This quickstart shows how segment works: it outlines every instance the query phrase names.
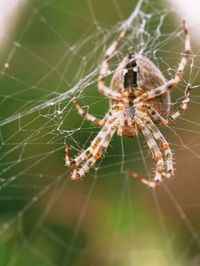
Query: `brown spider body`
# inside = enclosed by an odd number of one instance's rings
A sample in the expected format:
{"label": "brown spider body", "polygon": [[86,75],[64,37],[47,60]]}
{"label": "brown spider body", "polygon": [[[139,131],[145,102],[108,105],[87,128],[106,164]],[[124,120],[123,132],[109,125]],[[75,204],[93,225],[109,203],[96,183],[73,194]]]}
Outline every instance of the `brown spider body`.
{"label": "brown spider body", "polygon": [[[122,103],[124,111],[124,123],[122,127],[122,131],[118,131],[118,135],[124,135],[128,137],[133,137],[138,134],[140,130],[135,122],[134,118],[135,112],[135,108],[132,102],[137,97],[141,95],[145,92],[150,91],[155,88],[158,88],[166,82],[164,77],[161,72],[149,59],[144,56],[136,54],[129,53],[122,61],[117,68],[114,73],[110,84],[110,88],[114,91],[124,94],[131,100],[125,105]],[[170,104],[170,92],[166,91],[165,93],[148,101],[149,103],[161,116],[165,117],[169,114]],[[110,100],[110,108],[112,111],[113,105],[118,105],[119,101],[114,100]],[[158,120],[153,122],[158,123]]]}
{"label": "brown spider body", "polygon": [[[157,88],[164,84],[165,84],[166,80],[160,70],[156,67],[154,63],[144,56],[136,54],[136,55],[129,54],[129,56],[124,58],[122,62],[120,63],[113,76],[111,81],[110,88],[115,91],[122,93],[127,90],[124,87],[124,83],[132,83],[124,80],[129,79],[129,75],[127,78],[124,74],[124,71],[131,62],[135,61],[135,69],[132,68],[130,71],[134,71],[136,74],[136,82],[134,81],[136,86],[128,89],[129,97],[139,97],[142,93],[153,90],[155,88]],[[166,117],[169,115],[171,101],[170,98],[170,92],[166,90],[166,92],[148,101],[152,106],[161,116]],[[111,107],[114,101],[110,101]],[[159,121],[155,121],[156,124]]]}
{"label": "brown spider body", "polygon": [[[75,159],[71,161],[68,154],[68,144],[66,147],[66,155],[65,160],[67,166],[73,169],[71,176],[72,181],[80,179],[93,167],[96,161],[103,155],[116,131],[119,136],[135,137],[140,131],[143,134],[156,165],[152,179],[150,180],[140,177],[141,182],[150,187],[154,188],[165,178],[169,178],[174,175],[173,160],[173,155],[168,143],[155,124],[159,124],[167,125],[172,120],[176,119],[186,110],[190,97],[190,87],[188,86],[185,91],[185,97],[177,111],[170,115],[170,90],[176,87],[182,78],[184,69],[188,60],[190,53],[190,40],[186,24],[183,21],[183,29],[185,36],[185,45],[183,54],[176,71],[175,77],[167,82],[160,70],[149,59],[142,55],[130,53],[125,57],[119,65],[114,73],[109,87],[105,86],[105,81],[108,70],[108,64],[119,44],[124,38],[127,29],[124,29],[119,36],[108,48],[105,53],[101,64],[98,82],[98,91],[108,98],[109,98],[110,106],[109,110],[103,119],[99,119],[92,115],[84,111],[75,98],[72,99],[75,106],[81,116],[99,126],[102,126],[102,128],[86,150],[82,151]],[[138,178],[137,174],[132,171],[131,175]]]}
{"label": "brown spider body", "polygon": [[[128,137],[132,137],[136,136],[139,132],[139,129],[137,125],[134,120],[134,118],[135,112],[134,107],[127,107],[124,112],[124,122],[123,127],[122,134]],[[118,134],[120,135],[119,131]]]}

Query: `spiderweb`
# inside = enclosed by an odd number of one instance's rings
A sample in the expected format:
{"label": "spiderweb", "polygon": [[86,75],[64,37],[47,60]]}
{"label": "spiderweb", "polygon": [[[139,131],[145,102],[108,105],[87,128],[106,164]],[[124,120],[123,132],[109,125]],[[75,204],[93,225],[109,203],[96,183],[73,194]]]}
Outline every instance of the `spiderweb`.
{"label": "spiderweb", "polygon": [[97,92],[97,81],[102,55],[110,43],[116,38],[123,27],[128,25],[129,29],[126,38],[113,57],[107,79],[108,84],[115,69],[129,49],[144,54],[160,68],[167,80],[173,76],[183,51],[184,39],[181,26],[181,20],[175,21],[173,11],[170,7],[155,1],[94,1],[68,1],[47,0],[43,1],[22,1],[23,11],[16,32],[6,37],[6,46],[1,56],[1,85],[0,100],[1,104],[0,137],[1,144],[0,179],[0,259],[1,265],[166,265],[200,265],[200,216],[199,179],[200,137],[199,106],[200,102],[199,83],[198,47],[193,49],[194,55],[189,62],[182,82],[172,94],[172,110],[176,110],[184,97],[184,89],[188,84],[192,84],[192,95],[188,110],[174,125],[159,128],[169,142],[174,153],[176,165],[176,177],[166,182],[156,191],[152,191],[129,177],[128,172],[132,169],[145,176],[150,176],[153,165],[142,135],[131,139],[124,137],[114,136],[107,151],[85,178],[83,182],[74,183],[69,180],[70,172],[64,164],[64,152],[66,143],[70,144],[70,157],[75,156],[87,147],[100,129],[84,120],[78,115],[71,101],[70,95],[75,95],[83,107],[99,118],[103,117],[108,108],[108,100]]}

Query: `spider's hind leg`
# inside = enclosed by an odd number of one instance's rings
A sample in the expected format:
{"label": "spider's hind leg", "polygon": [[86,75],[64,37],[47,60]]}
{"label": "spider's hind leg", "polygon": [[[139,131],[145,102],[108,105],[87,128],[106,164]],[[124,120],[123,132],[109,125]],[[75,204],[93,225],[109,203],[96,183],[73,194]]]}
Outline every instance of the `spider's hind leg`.
{"label": "spider's hind leg", "polygon": [[167,118],[163,118],[159,113],[160,112],[156,111],[151,105],[148,112],[150,116],[153,120],[155,122],[160,122],[160,124],[165,125],[167,125],[174,121],[178,118],[184,113],[188,106],[189,100],[190,102],[190,97],[192,89],[191,89],[190,85],[188,85],[185,90],[185,94],[184,98],[181,103],[178,109],[168,117]]}
{"label": "spider's hind leg", "polygon": [[182,79],[184,71],[184,70],[189,59],[191,54],[191,47],[190,38],[187,25],[185,21],[183,21],[183,31],[185,35],[184,48],[184,52],[183,50],[182,56],[178,64],[178,66],[176,70],[175,77],[168,81],[162,85],[149,91],[145,92],[139,97],[134,100],[134,104],[138,103],[142,101],[146,101],[150,99],[154,98],[163,94],[169,90],[174,89]]}
{"label": "spider's hind leg", "polygon": [[188,85],[185,90],[185,96],[179,107],[177,111],[175,111],[171,116],[170,114],[169,121],[174,121],[178,118],[184,113],[187,108],[188,104],[190,100],[191,90],[192,90],[190,86]]}
{"label": "spider's hind leg", "polygon": [[105,86],[105,82],[109,67],[109,63],[113,56],[116,50],[119,45],[123,40],[126,34],[126,32],[128,28],[126,26],[120,33],[119,35],[110,45],[106,50],[103,56],[102,61],[100,67],[99,75],[98,80],[98,89],[100,93],[109,98],[114,98],[112,99],[120,100],[120,94],[117,92]]}

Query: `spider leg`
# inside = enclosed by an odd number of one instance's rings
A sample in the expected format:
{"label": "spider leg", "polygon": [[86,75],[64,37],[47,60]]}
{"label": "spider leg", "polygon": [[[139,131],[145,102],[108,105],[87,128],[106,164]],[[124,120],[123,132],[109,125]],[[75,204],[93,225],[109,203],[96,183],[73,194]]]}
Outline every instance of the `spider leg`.
{"label": "spider leg", "polygon": [[149,114],[153,119],[153,121],[158,121],[162,124],[164,125],[168,125],[169,123],[174,121],[178,118],[184,113],[187,108],[188,104],[190,100],[191,91],[191,87],[188,85],[185,90],[185,96],[179,107],[177,111],[176,111],[172,114],[167,118],[168,119],[163,118],[151,105],[148,112]]}
{"label": "spider leg", "polygon": [[90,114],[81,107],[78,102],[76,98],[74,97],[73,96],[72,101],[78,112],[83,118],[94,123],[96,125],[101,126],[105,124],[105,122],[107,119],[108,113],[103,119],[99,119],[95,117],[96,116]]}
{"label": "spider leg", "polygon": [[65,148],[66,153],[65,162],[68,167],[74,169],[74,170],[71,177],[73,179],[77,179],[82,178],[80,177],[84,175],[82,172],[82,168],[83,168],[85,174],[87,169],[89,170],[92,166],[88,168],[88,166],[84,167],[79,168],[79,165],[85,162],[96,159],[95,160],[95,161],[102,155],[103,151],[108,145],[112,136],[116,130],[117,129],[116,124],[116,116],[110,116],[101,130],[94,139],[89,147],[74,159],[70,160],[68,151],[70,146],[66,145],[66,150]]}
{"label": "spider leg", "polygon": [[[108,87],[107,87],[102,83],[103,84],[98,84],[98,90],[105,96],[110,99],[113,99],[118,101],[122,101],[122,97],[121,94],[113,90]],[[124,99],[123,101],[125,102],[126,100]],[[123,96],[126,97],[126,95]],[[127,101],[128,103],[128,100]]]}
{"label": "spider leg", "polygon": [[69,155],[69,145],[66,145],[66,149],[65,150],[66,154],[65,158],[65,162],[68,167],[73,169],[77,169],[79,165],[85,161],[92,156],[92,155],[94,151],[98,146],[101,139],[99,135],[100,135],[100,133],[105,131],[105,127],[102,128],[102,129],[96,137],[95,137],[90,146],[75,158],[76,159],[70,160]]}
{"label": "spider leg", "polygon": [[183,20],[183,30],[185,35],[185,39],[184,50],[182,57],[178,65],[175,76],[174,81],[174,85],[178,84],[180,81],[183,75],[183,72],[189,58],[191,53],[191,48],[190,37],[188,32],[188,28],[185,20]]}
{"label": "spider leg", "polygon": [[161,152],[154,138],[154,136],[150,130],[145,124],[142,120],[142,119],[137,116],[135,116],[135,120],[138,126],[142,132],[144,136],[148,146],[152,154],[153,159],[156,161],[156,168],[154,176],[152,180],[148,180],[142,177],[139,177],[136,173],[132,172],[131,175],[135,178],[139,178],[140,181],[144,184],[152,188],[154,188],[159,185],[159,184],[162,180],[162,172],[164,167],[164,163]]}
{"label": "spider leg", "polygon": [[96,139],[98,139],[95,147],[91,145],[91,151],[90,158],[87,158],[84,162],[79,168],[75,168],[72,173],[71,178],[73,180],[81,179],[94,165],[96,162],[103,154],[107,148],[110,142],[112,137],[117,129],[118,125],[118,122],[116,121],[111,123],[102,129],[104,129],[105,130],[101,130],[97,136]]}
{"label": "spider leg", "polygon": [[103,94],[104,96],[118,100],[120,99],[120,94],[105,86],[105,81],[107,74],[109,65],[109,61],[110,61],[114,53],[121,42],[124,38],[127,30],[127,27],[120,32],[120,33],[117,39],[113,42],[111,44],[107,49],[104,55],[103,56],[102,62],[100,67],[100,71],[98,79],[98,88],[99,92]]}
{"label": "spider leg", "polygon": [[111,44],[107,49],[103,56],[103,58],[100,69],[99,78],[99,83],[100,85],[102,81],[104,85],[104,82],[107,75],[108,68],[108,64],[117,48],[123,39],[124,39],[127,29],[123,29],[125,30],[122,30],[117,39],[113,42]]}
{"label": "spider leg", "polygon": [[164,125],[168,125],[169,122],[168,119],[163,118],[159,113],[159,112],[155,110],[151,105],[148,111],[149,116],[152,118],[153,122],[160,122],[160,124]]}
{"label": "spider leg", "polygon": [[169,178],[174,175],[173,162],[173,154],[170,148],[169,147],[168,143],[164,137],[154,123],[151,119],[152,118],[148,117],[147,118],[146,124],[149,129],[152,133],[155,139],[155,140],[160,142],[160,148],[163,152],[165,156],[166,160],[166,172],[162,172],[162,176],[163,174],[165,177]]}
{"label": "spider leg", "polygon": [[188,103],[190,100],[191,91],[191,87],[189,86],[187,86],[185,90],[185,95],[184,99],[181,104],[177,111],[175,112],[171,115],[170,114],[169,120],[170,122],[170,120],[173,121],[175,120],[183,114],[187,108],[188,104]]}
{"label": "spider leg", "polygon": [[185,21],[183,21],[183,30],[185,35],[184,50],[183,54],[177,68],[175,75],[175,77],[159,87],[152,90],[146,92],[141,95],[134,100],[134,104],[136,104],[142,101],[151,99],[161,95],[161,94],[165,93],[168,89],[172,89],[176,87],[179,82],[181,81],[183,74],[183,72],[190,56],[191,52],[190,36],[189,35],[187,26]]}

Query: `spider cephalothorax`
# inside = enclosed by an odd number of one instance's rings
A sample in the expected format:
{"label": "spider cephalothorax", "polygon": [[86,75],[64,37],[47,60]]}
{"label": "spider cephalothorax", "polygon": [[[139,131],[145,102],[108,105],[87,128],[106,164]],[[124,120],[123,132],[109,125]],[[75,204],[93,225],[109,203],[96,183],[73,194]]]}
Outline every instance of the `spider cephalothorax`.
{"label": "spider cephalothorax", "polygon": [[[120,136],[124,135],[128,137],[132,137],[142,132],[149,148],[153,159],[156,161],[156,167],[151,181],[144,178],[140,177],[141,182],[150,187],[155,187],[166,177],[168,178],[174,175],[173,162],[173,155],[166,140],[157,127],[156,124],[160,123],[165,125],[179,117],[186,108],[189,101],[190,91],[189,85],[185,91],[185,97],[176,113],[170,114],[170,90],[176,87],[182,78],[184,69],[190,54],[190,41],[186,24],[184,21],[183,25],[185,36],[185,45],[183,54],[173,79],[166,81],[160,70],[145,56],[134,53],[129,53],[121,62],[114,73],[111,82],[110,87],[105,87],[105,79],[107,75],[108,68],[108,64],[114,53],[117,47],[124,37],[126,32],[125,28],[118,37],[109,47],[104,54],[98,81],[98,88],[100,92],[110,100],[110,107],[108,112],[103,119],[98,119],[82,109],[74,97],[72,100],[80,115],[97,125],[102,126],[102,128],[92,142],[90,146],[73,160],[71,161],[68,154],[68,144],[66,147],[66,165],[73,169],[71,177],[74,180],[82,178],[102,155],[108,146],[112,137],[115,132]],[[132,176],[138,178],[137,173],[131,172]]]}

